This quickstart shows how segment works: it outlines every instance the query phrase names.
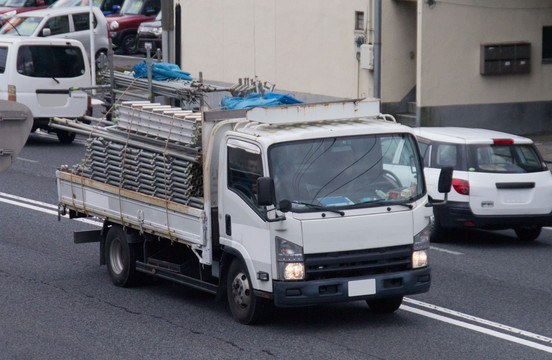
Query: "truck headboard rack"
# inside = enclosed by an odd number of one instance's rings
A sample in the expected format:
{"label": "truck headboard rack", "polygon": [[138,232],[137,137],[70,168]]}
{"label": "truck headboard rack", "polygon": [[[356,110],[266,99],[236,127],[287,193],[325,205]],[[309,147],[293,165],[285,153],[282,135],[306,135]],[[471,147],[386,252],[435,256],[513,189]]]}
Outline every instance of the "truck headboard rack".
{"label": "truck headboard rack", "polygon": [[253,122],[272,124],[278,124],[322,121],[343,119],[364,118],[371,118],[380,116],[380,103],[378,99],[370,98],[372,99],[360,99],[344,101],[308,104],[296,104],[288,106],[264,107],[256,107],[247,111],[246,115],[246,119]]}

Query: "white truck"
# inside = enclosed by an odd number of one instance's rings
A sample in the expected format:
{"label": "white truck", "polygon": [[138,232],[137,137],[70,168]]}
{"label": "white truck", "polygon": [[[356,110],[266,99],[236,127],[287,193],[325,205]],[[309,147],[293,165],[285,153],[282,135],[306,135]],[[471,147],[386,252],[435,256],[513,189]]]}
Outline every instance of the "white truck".
{"label": "white truck", "polygon": [[[147,274],[221,295],[225,292],[234,320],[249,325],[261,319],[271,303],[278,307],[292,307],[334,302],[365,300],[374,312],[392,312],[399,308],[405,295],[429,291],[431,280],[428,251],[432,212],[424,183],[423,166],[416,141],[410,128],[396,123],[392,117],[380,115],[378,100],[351,101],[225,111],[207,111],[195,114],[166,106],[138,102],[119,105],[114,115],[117,125],[102,129],[62,120],[62,127],[90,135],[84,161],[73,168],[64,167],[57,171],[59,211],[72,217],[93,216],[103,219],[103,229],[74,233],[75,243],[100,241],[101,264],[106,264],[113,284],[124,287],[136,284]],[[441,192],[450,190],[451,171],[443,171]]]}

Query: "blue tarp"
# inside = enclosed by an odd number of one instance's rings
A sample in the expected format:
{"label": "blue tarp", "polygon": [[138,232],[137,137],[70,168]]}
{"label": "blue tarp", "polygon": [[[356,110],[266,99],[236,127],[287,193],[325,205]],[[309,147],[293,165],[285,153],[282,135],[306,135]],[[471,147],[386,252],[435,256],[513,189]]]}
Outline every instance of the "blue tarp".
{"label": "blue tarp", "polygon": [[[192,81],[193,79],[188,72],[182,71],[176,64],[164,63],[152,63],[152,79],[155,80],[180,79]],[[141,63],[137,64],[133,67],[134,77],[136,78],[140,77],[147,78],[147,65],[144,59]]]}
{"label": "blue tarp", "polygon": [[257,106],[272,106],[303,103],[287,94],[269,92],[265,92],[264,95],[257,93],[251,93],[243,97],[224,97],[221,101],[221,106],[227,109],[245,109]]}

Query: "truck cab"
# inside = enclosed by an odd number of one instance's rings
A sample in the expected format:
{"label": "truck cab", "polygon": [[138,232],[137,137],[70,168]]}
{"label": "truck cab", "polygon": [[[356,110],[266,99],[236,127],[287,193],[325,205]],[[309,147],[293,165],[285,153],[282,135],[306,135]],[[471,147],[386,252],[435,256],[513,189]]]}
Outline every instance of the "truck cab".
{"label": "truck cab", "polygon": [[[431,226],[432,208],[427,206],[427,196],[420,157],[415,138],[408,127],[380,119],[325,119],[297,120],[285,110],[271,109],[255,109],[247,114],[250,121],[236,124],[231,131],[225,131],[218,156],[218,220],[221,246],[232,250],[241,258],[251,286],[238,277],[233,281],[241,285],[228,289],[245,289],[250,286],[256,291],[272,298],[276,306],[285,307],[364,299],[376,311],[391,312],[399,307],[404,295],[428,291],[431,277],[427,251]],[[252,307],[237,320],[248,322],[255,315]],[[377,103],[364,103],[373,107],[371,111],[377,113]],[[406,161],[396,163],[396,152]],[[243,294],[242,303],[250,303]],[[242,296],[238,290],[232,297]]]}

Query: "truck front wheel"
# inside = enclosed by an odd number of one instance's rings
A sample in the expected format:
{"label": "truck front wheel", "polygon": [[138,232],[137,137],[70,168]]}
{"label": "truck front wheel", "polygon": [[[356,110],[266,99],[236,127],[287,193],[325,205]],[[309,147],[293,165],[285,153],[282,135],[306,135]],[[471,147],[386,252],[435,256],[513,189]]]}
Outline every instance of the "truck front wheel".
{"label": "truck front wheel", "polygon": [[366,301],[371,310],[376,313],[391,313],[397,310],[402,303],[403,299],[402,295],[398,297],[388,298],[379,299],[367,300]]}
{"label": "truck front wheel", "polygon": [[227,280],[227,298],[231,313],[236,321],[243,324],[253,324],[262,320],[266,312],[266,300],[256,297],[254,294],[251,282],[247,271],[244,265],[238,259],[234,259],[230,265]]}
{"label": "truck front wheel", "polygon": [[139,253],[140,248],[138,243],[129,243],[127,233],[119,226],[112,226],[109,230],[107,234],[105,246],[105,262],[112,281],[115,285],[122,287],[127,287],[137,285],[144,275],[136,270],[135,262]]}

